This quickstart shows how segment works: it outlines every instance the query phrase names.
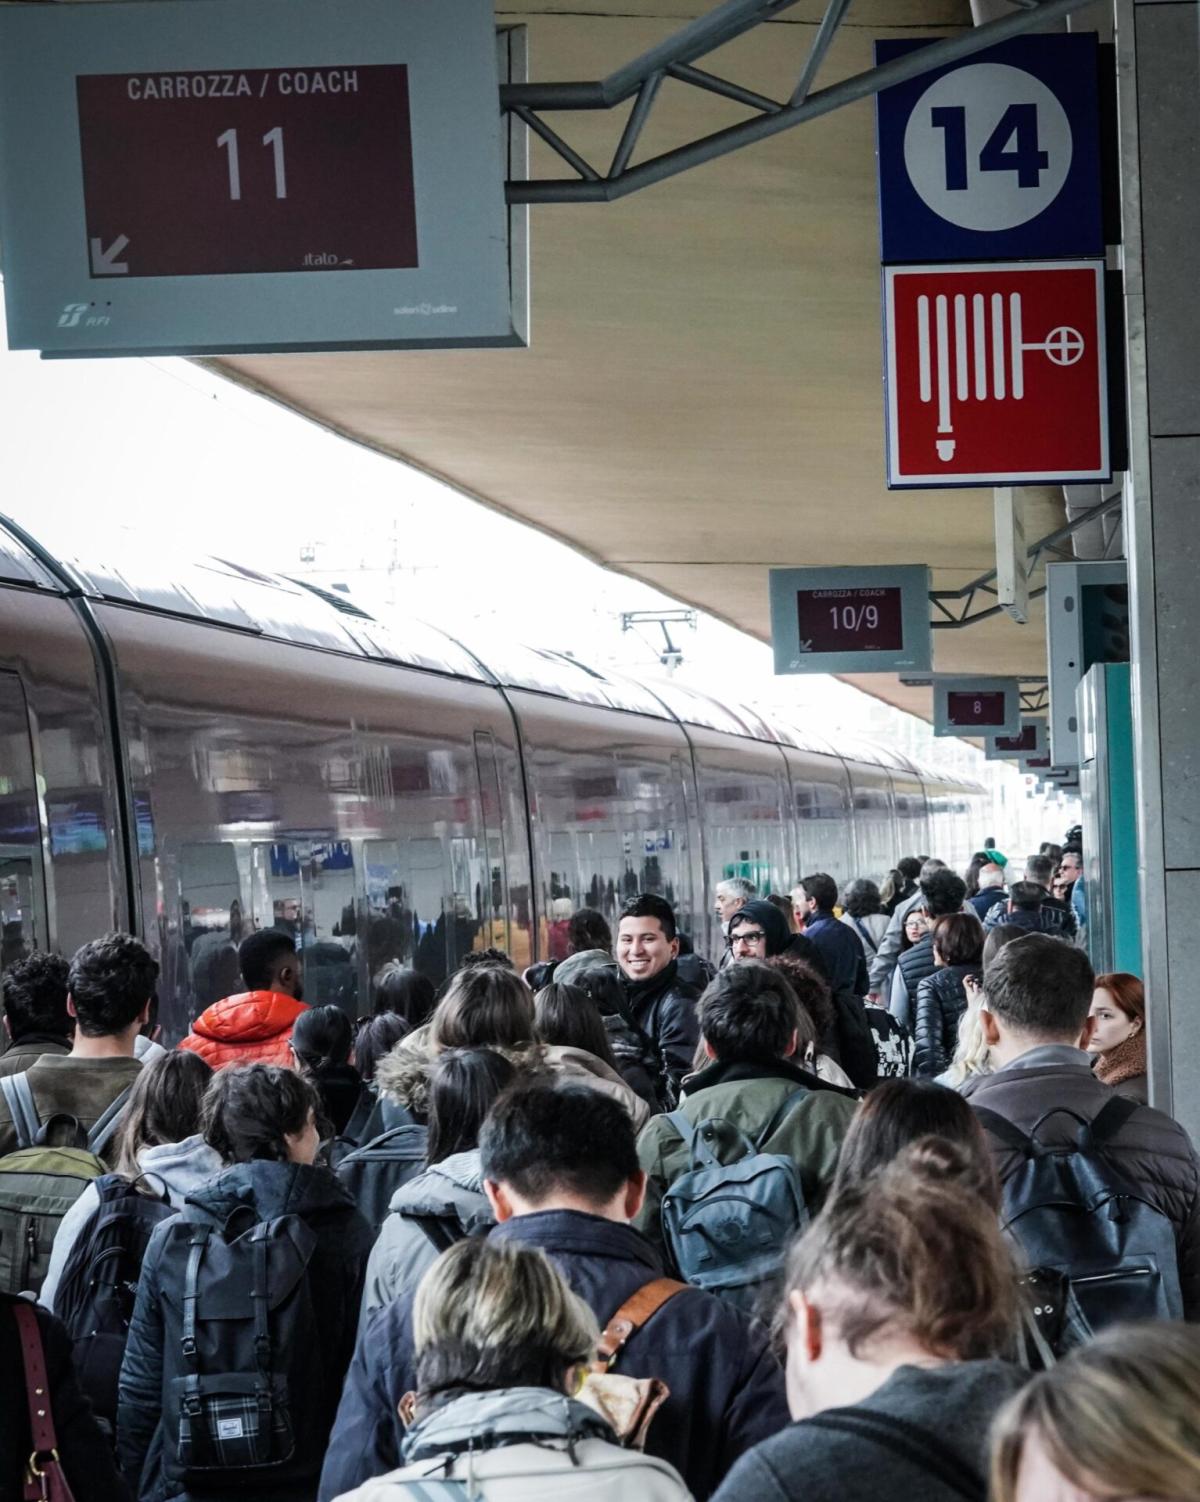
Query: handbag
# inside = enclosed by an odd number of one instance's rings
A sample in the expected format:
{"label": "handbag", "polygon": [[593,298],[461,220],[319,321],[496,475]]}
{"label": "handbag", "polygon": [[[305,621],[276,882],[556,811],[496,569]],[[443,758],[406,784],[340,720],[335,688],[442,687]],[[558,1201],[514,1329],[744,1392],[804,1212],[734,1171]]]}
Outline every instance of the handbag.
{"label": "handbag", "polygon": [[21,1345],[33,1448],[27,1464],[22,1496],[25,1502],[76,1502],[62,1469],[53,1418],[43,1345],[34,1306],[20,1300],[13,1309]]}
{"label": "handbag", "polygon": [[621,1445],[643,1451],[651,1422],[671,1393],[667,1384],[658,1378],[637,1378],[611,1371],[628,1339],[675,1295],[690,1286],[669,1278],[657,1278],[639,1288],[612,1316],[601,1336],[596,1359],[587,1373],[577,1395],[578,1399],[609,1422]]}

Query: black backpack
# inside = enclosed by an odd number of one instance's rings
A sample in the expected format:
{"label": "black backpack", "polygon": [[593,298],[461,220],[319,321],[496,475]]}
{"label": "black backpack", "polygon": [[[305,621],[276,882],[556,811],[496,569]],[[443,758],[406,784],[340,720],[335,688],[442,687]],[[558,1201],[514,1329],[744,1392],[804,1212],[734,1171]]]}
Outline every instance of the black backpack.
{"label": "black backpack", "polygon": [[224,1230],[177,1218],[167,1226],[160,1259],[163,1332],[163,1478],[172,1497],[178,1491],[211,1494],[269,1487],[276,1494],[308,1495],[319,1472],[328,1436],[328,1415],[323,1412],[325,1378],[308,1269],[318,1237],[301,1217],[290,1215],[248,1225],[249,1207],[232,1215]]}
{"label": "black backpack", "polygon": [[119,1376],[142,1265],[153,1230],[165,1219],[176,1213],[166,1197],[140,1192],[137,1185],[114,1173],[92,1181],[101,1203],[77,1236],[65,1265],[55,1297],[55,1314],[62,1320],[73,1342],[76,1373],[98,1416],[115,1425]]}
{"label": "black backpack", "polygon": [[[977,1117],[990,1134],[1022,1155],[1023,1162],[1004,1184],[1002,1210],[1003,1229],[1017,1242],[1030,1269],[1064,1274],[1072,1297],[1090,1329],[1101,1330],[1122,1320],[1183,1318],[1175,1229],[1169,1218],[1115,1168],[1103,1150],[1141,1106],[1114,1095],[1090,1123],[1062,1106],[1043,1114],[1028,1135],[990,1109],[976,1108]],[[1079,1125],[1074,1141],[1060,1146],[1041,1143],[1038,1133],[1047,1119],[1057,1114],[1071,1115]]]}
{"label": "black backpack", "polygon": [[378,1134],[383,1128],[377,1124],[379,1117],[379,1100],[369,1086],[363,1084],[357,1103],[343,1131],[332,1138],[326,1145],[326,1160],[329,1167],[335,1169],[344,1158]]}
{"label": "black backpack", "polygon": [[427,1128],[411,1124],[394,1127],[341,1158],[334,1170],[338,1179],[354,1198],[358,1211],[371,1226],[373,1235],[377,1236],[389,1212],[390,1203],[396,1191],[424,1170],[427,1141]]}

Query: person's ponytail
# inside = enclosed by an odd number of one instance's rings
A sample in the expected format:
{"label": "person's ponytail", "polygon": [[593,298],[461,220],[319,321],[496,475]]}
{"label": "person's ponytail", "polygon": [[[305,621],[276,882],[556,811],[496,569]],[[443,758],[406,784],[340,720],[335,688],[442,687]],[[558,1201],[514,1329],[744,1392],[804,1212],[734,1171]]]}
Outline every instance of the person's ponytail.
{"label": "person's ponytail", "polygon": [[823,1308],[853,1353],[884,1330],[903,1332],[931,1352],[956,1360],[994,1356],[1010,1347],[1018,1323],[1017,1274],[992,1206],[981,1196],[969,1155],[959,1146],[943,1138],[929,1137],[916,1141],[880,1172],[838,1194],[795,1244],[789,1260],[786,1287],[806,1293],[821,1288]]}
{"label": "person's ponytail", "polygon": [[291,1039],[292,1051],[299,1065],[314,1076],[331,1066],[347,1064],[353,1045],[353,1028],[349,1018],[341,1009],[333,1005],[308,1008],[298,1016],[294,1024]]}

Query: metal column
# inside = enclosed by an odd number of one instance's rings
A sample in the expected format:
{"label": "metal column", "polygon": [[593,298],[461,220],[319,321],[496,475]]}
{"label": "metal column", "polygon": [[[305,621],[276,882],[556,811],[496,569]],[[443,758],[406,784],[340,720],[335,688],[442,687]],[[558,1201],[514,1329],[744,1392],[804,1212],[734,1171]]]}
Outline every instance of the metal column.
{"label": "metal column", "polygon": [[1200,111],[1200,8],[1195,0],[1116,0],[1131,462],[1123,512],[1130,569],[1135,770],[1140,850],[1139,879],[1143,926],[1143,977],[1148,988],[1151,1101],[1173,1114],[1200,1139],[1200,1011],[1195,1002],[1195,941],[1200,912],[1200,739],[1196,729],[1200,696],[1200,533],[1195,516],[1200,487]]}

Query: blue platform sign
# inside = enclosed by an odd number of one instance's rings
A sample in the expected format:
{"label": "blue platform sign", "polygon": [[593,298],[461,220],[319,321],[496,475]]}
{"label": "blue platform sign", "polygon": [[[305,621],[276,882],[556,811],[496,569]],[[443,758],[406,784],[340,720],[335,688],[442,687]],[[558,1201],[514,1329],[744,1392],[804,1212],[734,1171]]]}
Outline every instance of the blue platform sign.
{"label": "blue platform sign", "polygon": [[[1095,34],[1025,35],[880,92],[876,111],[881,245],[883,263],[1094,257],[1102,254],[1098,44]],[[875,59],[881,64],[928,44],[922,40],[877,41]]]}

